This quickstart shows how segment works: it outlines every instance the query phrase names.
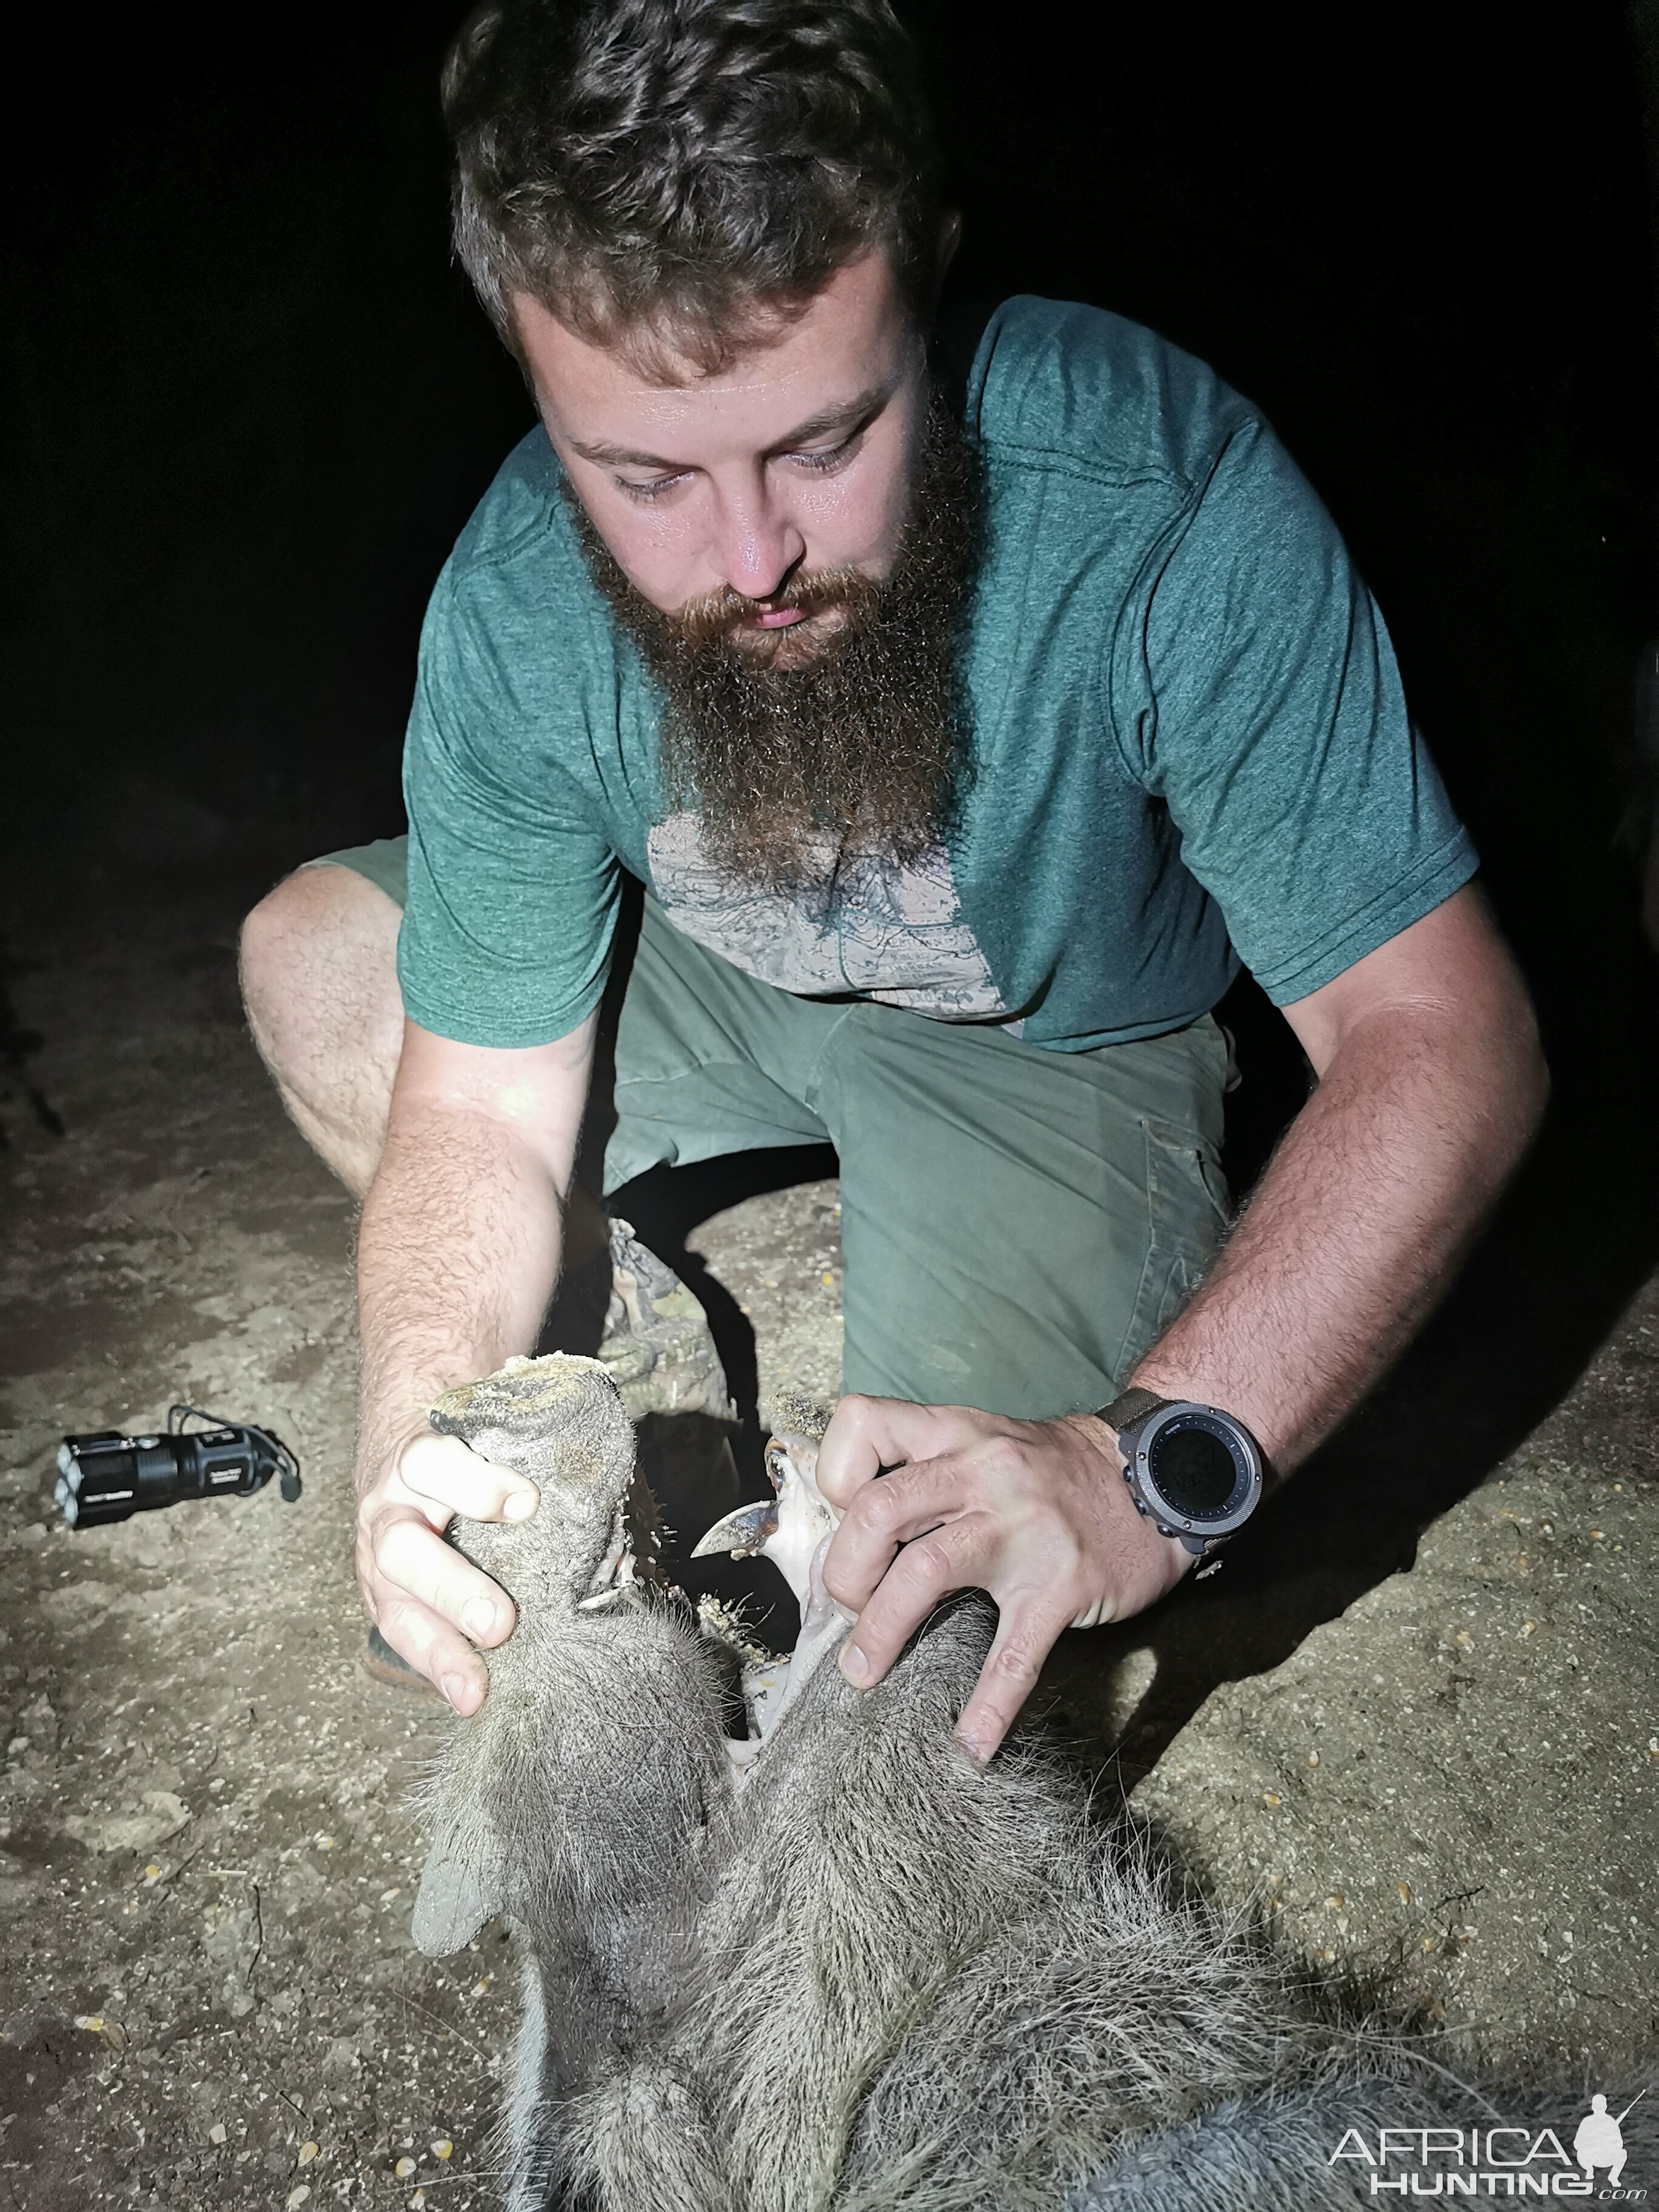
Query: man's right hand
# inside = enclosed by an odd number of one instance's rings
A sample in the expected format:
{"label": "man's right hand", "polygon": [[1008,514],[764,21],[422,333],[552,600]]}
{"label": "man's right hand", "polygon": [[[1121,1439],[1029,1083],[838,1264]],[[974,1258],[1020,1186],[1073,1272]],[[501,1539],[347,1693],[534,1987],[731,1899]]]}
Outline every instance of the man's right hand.
{"label": "man's right hand", "polygon": [[363,1361],[356,1567],[366,1608],[388,1644],[434,1684],[459,1714],[476,1713],[487,1693],[488,1674],[476,1647],[503,1643],[515,1623],[508,1595],[441,1540],[453,1513],[483,1521],[527,1517],[538,1502],[534,1485],[429,1430],[423,1406],[446,1387],[495,1371],[508,1356],[533,1347],[559,1273],[564,1195],[570,1185],[597,1027],[595,1014],[561,1040],[522,1050],[468,1046],[447,1040],[407,1020],[379,1168],[365,1197],[358,1236],[359,1319]]}
{"label": "man's right hand", "polygon": [[440,1437],[425,1428],[372,1456],[358,1498],[355,1567],[365,1607],[389,1646],[432,1681],[458,1714],[476,1713],[488,1692],[488,1676],[474,1645],[491,1648],[506,1641],[515,1624],[515,1607],[506,1591],[444,1540],[444,1532],[456,1513],[479,1521],[526,1519],[536,1509],[539,1493],[529,1480],[480,1456],[456,1437]]}

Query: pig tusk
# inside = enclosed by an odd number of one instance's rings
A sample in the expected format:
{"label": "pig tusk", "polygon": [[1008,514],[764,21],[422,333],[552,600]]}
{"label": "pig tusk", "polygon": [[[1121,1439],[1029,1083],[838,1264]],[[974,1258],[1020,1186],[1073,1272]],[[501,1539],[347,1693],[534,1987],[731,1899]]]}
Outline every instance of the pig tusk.
{"label": "pig tusk", "polygon": [[698,1558],[725,1553],[738,1558],[756,1555],[778,1528],[778,1503],[775,1498],[739,1508],[720,1520],[703,1534],[693,1549],[692,1557]]}

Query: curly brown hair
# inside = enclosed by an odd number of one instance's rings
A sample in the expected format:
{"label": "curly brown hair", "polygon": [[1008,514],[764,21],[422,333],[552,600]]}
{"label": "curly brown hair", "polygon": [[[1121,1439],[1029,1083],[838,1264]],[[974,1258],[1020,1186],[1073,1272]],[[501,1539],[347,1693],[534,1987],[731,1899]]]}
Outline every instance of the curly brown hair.
{"label": "curly brown hair", "polygon": [[797,313],[838,267],[873,246],[887,252],[902,294],[920,313],[931,304],[939,266],[939,208],[933,138],[909,40],[886,0],[483,0],[454,40],[442,77],[445,112],[458,157],[453,231],[458,253],[496,329],[516,352],[508,312],[513,294],[528,294],[585,337],[626,347],[669,374],[676,356],[704,374],[720,366],[765,325]]}

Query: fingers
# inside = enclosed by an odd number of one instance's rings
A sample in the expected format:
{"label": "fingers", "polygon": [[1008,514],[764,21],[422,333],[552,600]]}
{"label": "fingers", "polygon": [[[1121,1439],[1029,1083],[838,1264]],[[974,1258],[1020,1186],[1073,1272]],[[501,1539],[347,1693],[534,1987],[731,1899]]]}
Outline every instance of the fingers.
{"label": "fingers", "polygon": [[539,1496],[535,1486],[524,1477],[475,1453],[459,1437],[423,1433],[406,1445],[398,1461],[398,1476],[408,1490],[444,1509],[444,1522],[455,1513],[477,1521],[525,1521],[535,1511]]}
{"label": "fingers", "polygon": [[869,1687],[884,1677],[915,1632],[944,1597],[962,1588],[984,1585],[996,1540],[996,1528],[988,1516],[973,1512],[937,1527],[907,1541],[884,1572],[842,1649],[839,1663],[845,1677],[860,1687]]}
{"label": "fingers", "polygon": [[357,1576],[365,1606],[388,1645],[435,1685],[458,1714],[469,1715],[478,1711],[488,1691],[488,1674],[473,1644],[497,1645],[511,1633],[516,1619],[512,1600],[501,1587],[450,1547],[415,1504],[388,1503],[364,1500],[357,1534]]}
{"label": "fingers", "polygon": [[1003,1607],[993,1644],[975,1690],[957,1725],[957,1738],[975,1764],[984,1766],[1000,1745],[1038,1679],[1042,1665],[1067,1620],[1051,1606],[1015,1600]]}
{"label": "fingers", "polygon": [[819,1448],[815,1479],[822,1493],[832,1504],[846,1509],[858,1492],[886,1468],[931,1457],[962,1445],[975,1433],[966,1408],[927,1407],[900,1400],[866,1397],[854,1394],[842,1398],[836,1407]]}
{"label": "fingers", "polygon": [[444,1540],[443,1533],[456,1513],[475,1520],[523,1520],[536,1510],[539,1493],[528,1480],[472,1452],[460,1439],[422,1431],[381,1462],[380,1473],[360,1496],[356,1547],[357,1577],[366,1608],[388,1645],[430,1680],[458,1712],[468,1715],[479,1708],[488,1691],[488,1674],[474,1645],[495,1646],[510,1636],[517,1619],[512,1600],[501,1588]]}
{"label": "fingers", "polygon": [[824,1585],[833,1597],[852,1612],[863,1612],[903,1547],[981,1502],[975,1484],[975,1469],[957,1456],[947,1455],[900,1467],[880,1480],[857,1488],[830,1545],[823,1566]]}
{"label": "fingers", "polygon": [[963,1408],[928,1408],[887,1400],[848,1399],[838,1410],[819,1460],[819,1486],[845,1508],[823,1567],[827,1592],[858,1617],[840,1656],[843,1675],[861,1688],[879,1681],[940,1600],[964,1587],[983,1588],[999,1605],[997,1637],[957,1730],[967,1753],[982,1765],[1003,1741],[1063,1628],[1124,1617],[1157,1601],[1184,1570],[1170,1554],[1182,1550],[1142,1520],[1120,1480],[1108,1431],[1097,1419],[1022,1423]]}
{"label": "fingers", "polygon": [[387,1508],[371,1522],[370,1547],[374,1571],[401,1599],[410,1598],[475,1642],[489,1647],[505,1641],[516,1619],[513,1601],[499,1584],[458,1553],[410,1509]]}
{"label": "fingers", "polygon": [[473,1647],[443,1620],[416,1600],[393,1593],[380,1605],[376,1624],[386,1643],[411,1666],[429,1679],[457,1713],[468,1717],[481,1707],[488,1691],[488,1675]]}

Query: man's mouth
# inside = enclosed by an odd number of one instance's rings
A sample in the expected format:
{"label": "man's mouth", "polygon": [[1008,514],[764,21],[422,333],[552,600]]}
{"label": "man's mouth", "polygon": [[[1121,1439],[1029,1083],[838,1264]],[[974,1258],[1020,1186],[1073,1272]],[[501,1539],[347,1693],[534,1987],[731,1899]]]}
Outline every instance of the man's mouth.
{"label": "man's mouth", "polygon": [[[777,635],[781,651],[788,654],[799,647],[819,647],[839,636],[848,625],[848,610],[845,601],[831,598],[775,607],[759,603],[733,619],[727,632],[728,640],[741,649],[745,641],[752,645]],[[800,639],[783,647],[781,633],[798,629]]]}

